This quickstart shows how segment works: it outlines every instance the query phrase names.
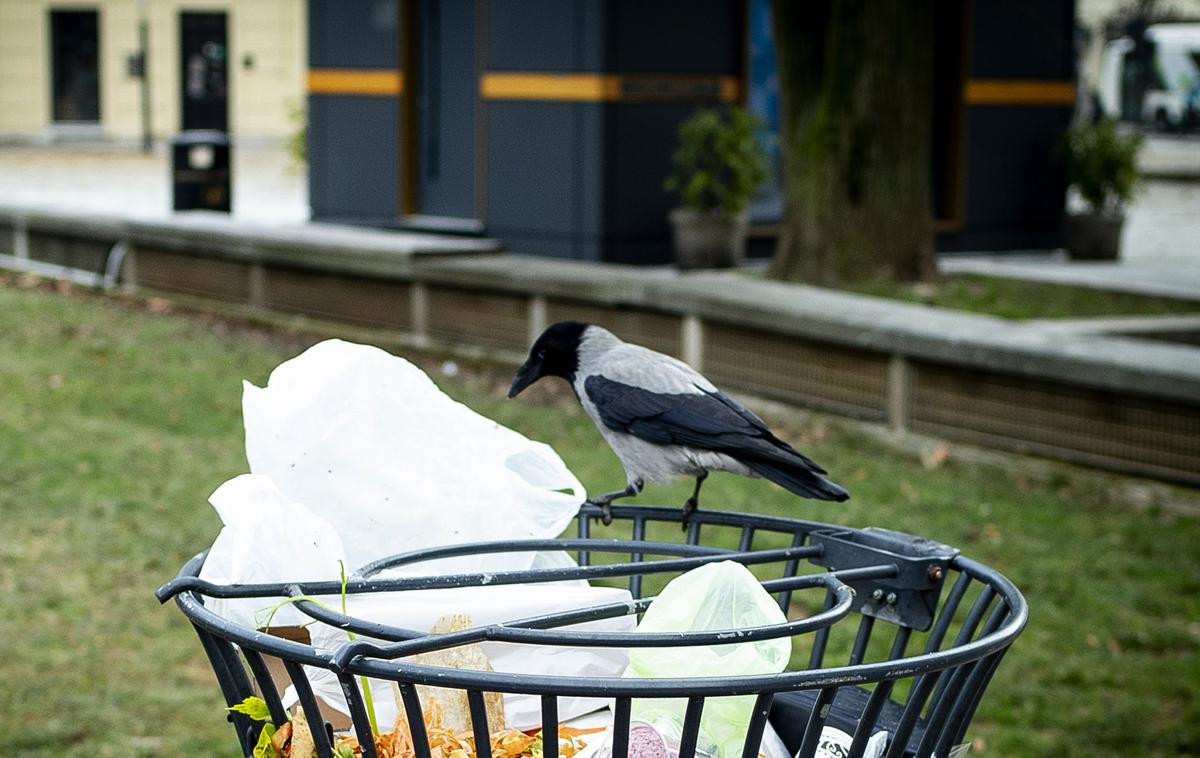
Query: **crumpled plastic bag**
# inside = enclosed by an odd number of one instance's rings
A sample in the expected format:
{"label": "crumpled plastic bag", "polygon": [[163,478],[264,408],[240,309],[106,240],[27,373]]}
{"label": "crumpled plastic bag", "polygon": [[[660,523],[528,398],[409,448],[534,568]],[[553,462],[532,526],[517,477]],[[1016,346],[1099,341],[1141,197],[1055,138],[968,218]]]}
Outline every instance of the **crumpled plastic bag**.
{"label": "crumpled plastic bag", "polygon": [[[244,383],[243,407],[247,455],[251,472],[270,477],[284,496],[298,502],[336,526],[344,546],[348,573],[378,558],[424,547],[480,541],[557,537],[576,514],[587,493],[550,446],[534,442],[449,398],[419,368],[378,348],[329,339],[276,367],[264,389]],[[533,558],[528,552],[456,557],[417,565],[407,573],[433,574],[528,568]]]}
{"label": "crumpled plastic bag", "polygon": [[[785,623],[787,619],[777,604],[745,566],[728,560],[700,566],[672,580],[646,610],[637,632],[711,631],[739,629]],[[776,639],[708,646],[688,646],[630,649],[630,663],[625,676],[638,678],[713,677],[779,673],[787,667],[791,651],[790,636]],[[753,709],[754,696],[707,698],[703,711],[697,748],[717,758],[739,758]],[[678,739],[681,735],[687,700],[638,698],[632,702],[632,718],[653,725],[660,733]]]}
{"label": "crumpled plastic bag", "polygon": [[[331,580],[339,577],[338,562],[346,560],[341,537],[331,524],[301,504],[286,497],[268,476],[244,474],[225,482],[210,497],[209,501],[225,524],[212,546],[198,577],[219,584],[244,584]],[[237,599],[207,598],[206,607],[224,617],[247,628],[258,628],[273,601],[255,598]],[[275,626],[298,625],[312,620],[289,604],[278,609],[271,623]]]}

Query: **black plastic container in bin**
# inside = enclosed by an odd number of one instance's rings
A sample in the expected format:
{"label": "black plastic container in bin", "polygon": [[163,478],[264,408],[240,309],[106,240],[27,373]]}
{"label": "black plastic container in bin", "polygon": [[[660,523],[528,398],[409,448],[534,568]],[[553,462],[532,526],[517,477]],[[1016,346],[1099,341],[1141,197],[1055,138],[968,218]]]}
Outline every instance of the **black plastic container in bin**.
{"label": "black plastic container in bin", "polygon": [[231,212],[231,156],[229,134],[215,130],[193,130],[181,132],[172,141],[172,181],[174,210],[206,210]]}
{"label": "black plastic container in bin", "polygon": [[[826,724],[854,736],[849,758],[860,758],[872,734],[888,732],[886,758],[944,758],[961,743],[992,675],[1026,623],[1029,608],[1017,588],[998,572],[934,541],[882,529],[854,529],[805,520],[698,509],[680,533],[681,510],[650,506],[613,506],[614,525],[599,540],[591,535],[591,520],[601,515],[599,507],[585,503],[577,519],[577,537],[430,547],[363,565],[347,582],[290,582],[250,585],[218,585],[198,578],[206,554],[197,555],[156,595],[162,603],[173,597],[198,634],[228,706],[259,692],[277,726],[288,720],[267,661],[281,662],[311,725],[319,758],[333,756],[331,730],[301,666],[321,667],[338,676],[364,758],[377,758],[358,677],[390,680],[399,686],[417,758],[430,758],[417,685],[465,690],[480,758],[490,758],[485,692],[540,694],[543,723],[557,722],[560,695],[613,698],[612,756],[626,758],[633,698],[688,698],[678,758],[695,758],[704,701],[715,696],[752,695],[756,701],[743,743],[743,758],[756,758],[768,719],[792,756],[813,758]],[[653,679],[602,677],[579,678],[541,674],[452,669],[420,663],[415,654],[485,641],[557,646],[669,647],[782,638],[802,641],[807,660],[781,673]],[[346,593],[394,593],[399,601],[410,590],[616,578],[627,579],[634,601],[553,613],[437,635],[348,616],[308,599],[313,596]],[[738,630],[649,634],[563,629],[579,622],[643,612],[654,599],[643,594],[643,579],[661,581],[706,563],[728,560],[756,567],[762,585],[790,615],[786,623]],[[257,598],[265,604],[278,597],[291,597],[295,608],[315,620],[359,636],[333,652],[238,626],[205,608],[205,598]],[[386,570],[464,554],[573,551],[580,565],[479,574],[380,575]],[[243,752],[250,753],[263,724],[230,714]],[[544,758],[559,758],[555,740],[543,744]],[[669,541],[648,539],[648,528]]]}

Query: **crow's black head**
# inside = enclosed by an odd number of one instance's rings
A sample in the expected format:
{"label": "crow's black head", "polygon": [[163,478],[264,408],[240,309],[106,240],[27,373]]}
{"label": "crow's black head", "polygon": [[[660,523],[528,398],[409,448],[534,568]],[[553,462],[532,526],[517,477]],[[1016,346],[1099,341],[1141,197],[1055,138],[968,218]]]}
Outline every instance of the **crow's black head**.
{"label": "crow's black head", "polygon": [[581,322],[565,321],[551,325],[538,338],[533,345],[528,358],[516,374],[507,396],[512,398],[543,376],[559,376],[572,383],[578,367],[578,347],[585,331],[589,325]]}

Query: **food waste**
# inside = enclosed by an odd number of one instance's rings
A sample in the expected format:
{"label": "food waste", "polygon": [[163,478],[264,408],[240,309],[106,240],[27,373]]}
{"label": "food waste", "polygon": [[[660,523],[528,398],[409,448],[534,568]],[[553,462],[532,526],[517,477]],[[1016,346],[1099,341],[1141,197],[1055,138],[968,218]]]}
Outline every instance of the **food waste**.
{"label": "food waste", "polygon": [[[287,723],[277,727],[271,722],[266,703],[259,698],[251,697],[230,709],[265,722],[259,740],[252,753],[253,758],[313,758],[316,754],[315,743],[304,712],[300,707]],[[444,727],[440,705],[434,699],[425,710],[424,719],[431,758],[476,758],[475,737],[470,731],[460,731]],[[492,758],[542,758],[543,730],[526,731],[504,728],[489,735]],[[416,751],[407,719],[402,713],[391,730],[374,736],[375,751],[379,758],[415,758]],[[572,758],[586,746],[583,736],[606,731],[602,728],[581,729],[558,725],[558,753],[563,758]],[[354,735],[335,735],[333,751],[336,758],[354,758],[363,755],[363,747]]]}

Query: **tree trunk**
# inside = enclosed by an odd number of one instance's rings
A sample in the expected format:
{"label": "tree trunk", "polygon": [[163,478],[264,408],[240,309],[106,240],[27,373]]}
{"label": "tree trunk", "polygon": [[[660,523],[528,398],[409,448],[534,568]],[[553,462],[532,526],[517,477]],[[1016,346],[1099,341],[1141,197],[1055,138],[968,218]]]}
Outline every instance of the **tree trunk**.
{"label": "tree trunk", "polygon": [[776,52],[778,57],[785,210],[778,250],[771,268],[772,277],[826,285],[866,281],[911,281],[935,275],[931,210],[931,152],[933,0],[775,0],[774,7]]}

